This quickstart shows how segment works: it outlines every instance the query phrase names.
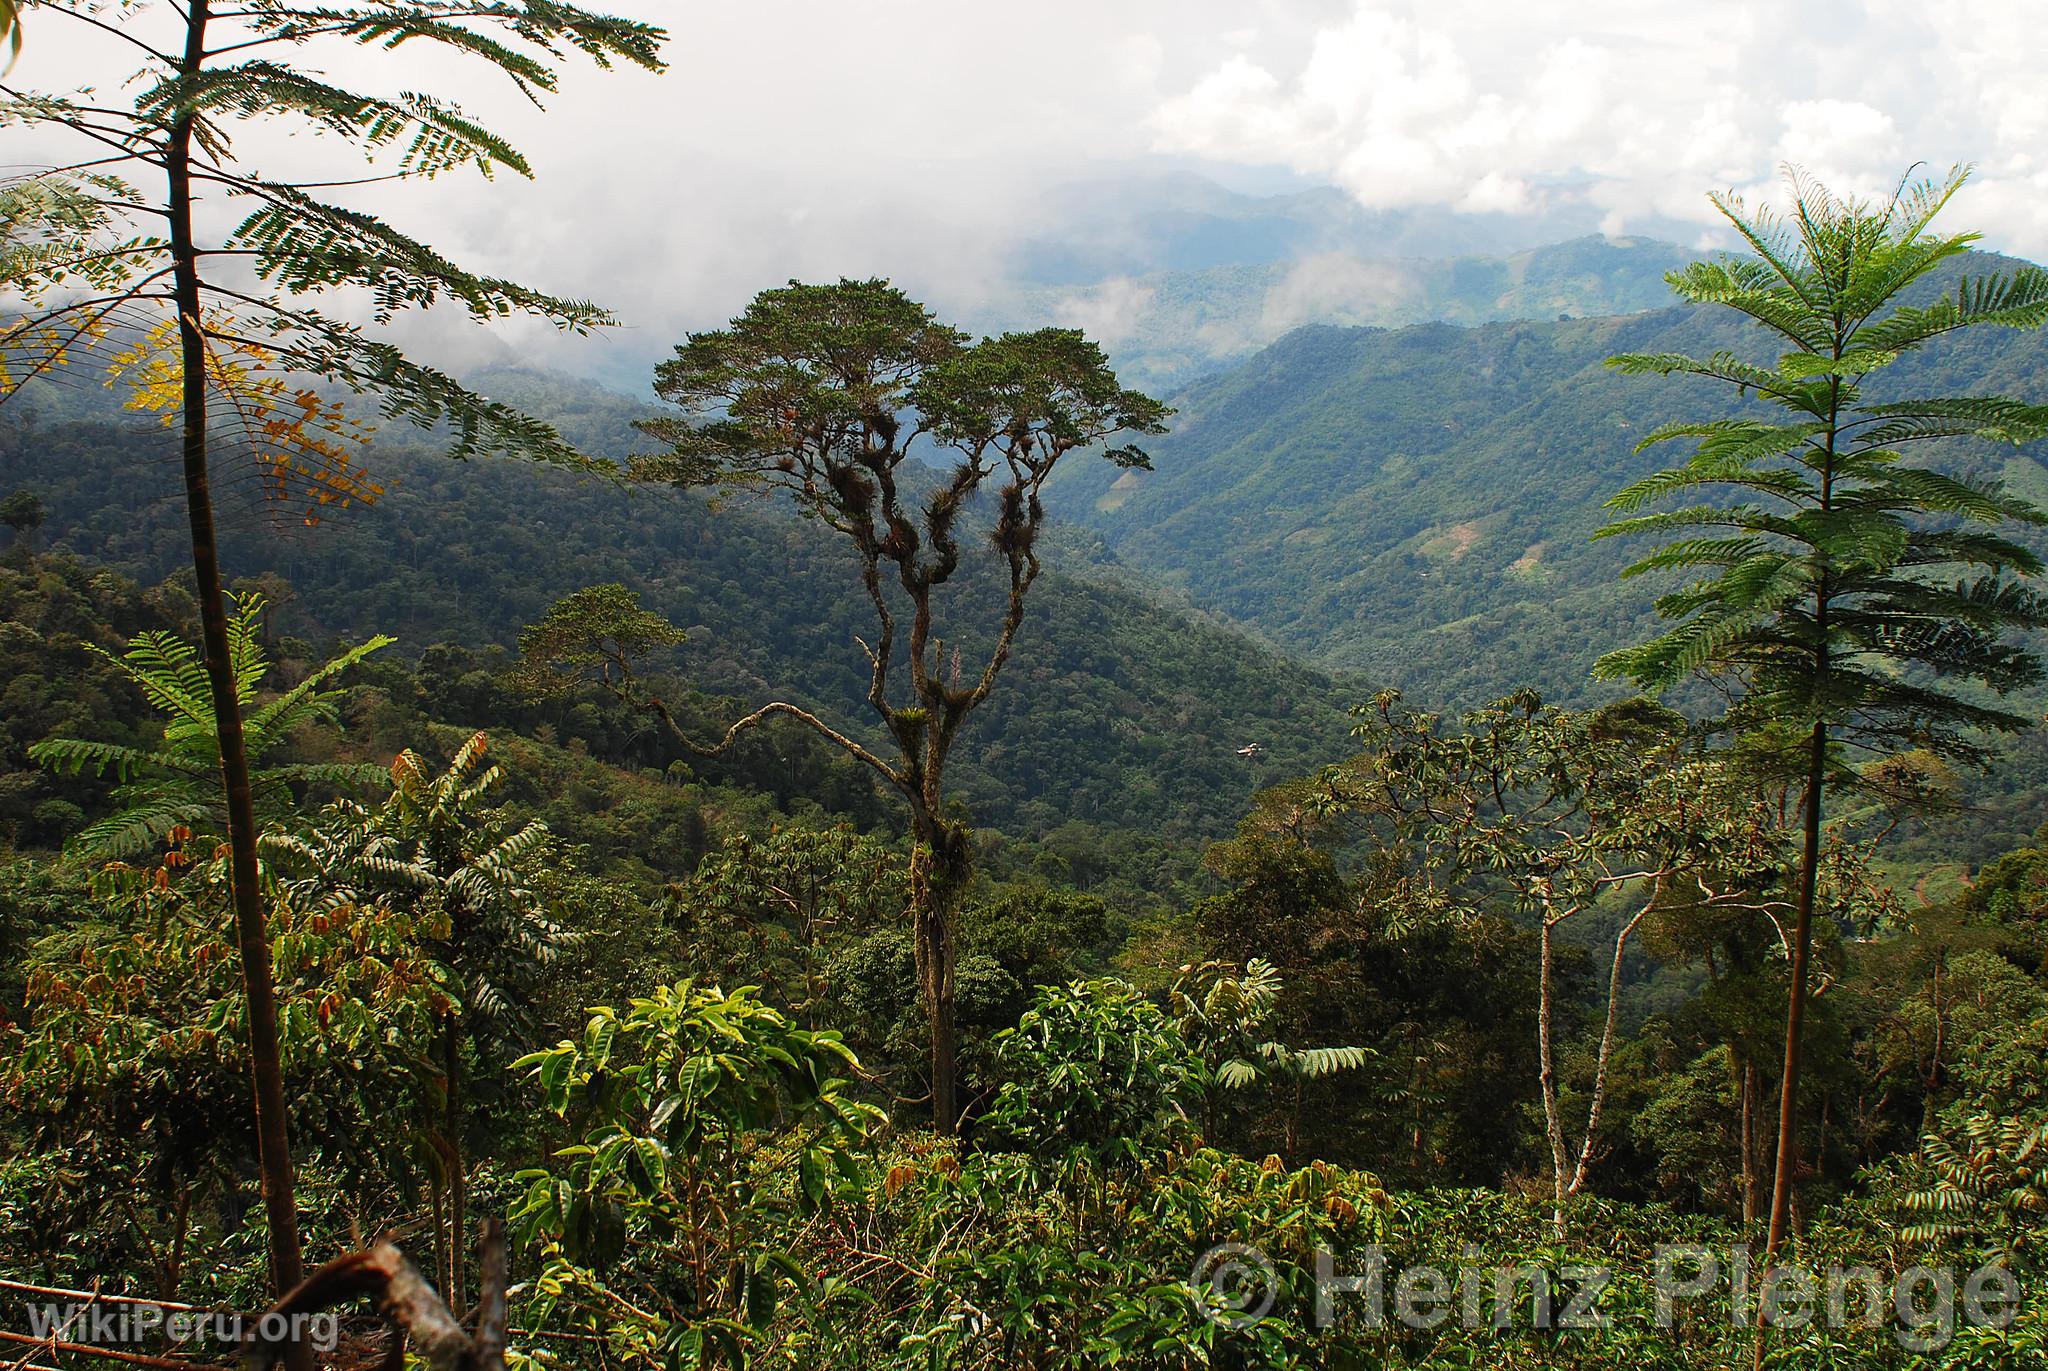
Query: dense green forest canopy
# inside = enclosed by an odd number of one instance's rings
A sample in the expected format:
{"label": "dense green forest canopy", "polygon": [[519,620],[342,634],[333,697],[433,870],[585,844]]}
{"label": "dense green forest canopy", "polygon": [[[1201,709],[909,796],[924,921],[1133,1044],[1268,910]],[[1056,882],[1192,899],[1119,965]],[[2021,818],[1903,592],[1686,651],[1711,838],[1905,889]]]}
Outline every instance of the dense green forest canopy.
{"label": "dense green forest canopy", "polygon": [[[381,507],[278,538],[251,538],[243,575],[277,574],[292,585],[292,598],[277,608],[283,630],[319,642],[386,631],[410,657],[447,643],[473,654],[506,647],[556,599],[589,584],[622,581],[690,636],[663,666],[705,692],[745,699],[789,692],[850,728],[865,728],[866,671],[854,619],[864,602],[846,556],[816,526],[743,495],[714,515],[699,497],[665,498],[604,481],[487,462],[456,468],[402,434],[376,444],[368,458],[389,488]],[[973,722],[961,780],[976,818],[1015,832],[1040,835],[1069,820],[1148,829],[1167,836],[1219,836],[1258,787],[1342,753],[1342,711],[1353,691],[1196,612],[1159,601],[1079,530],[1055,530],[1046,581],[1023,628],[1012,681]],[[32,409],[7,415],[8,468],[48,509],[41,541],[153,583],[177,564],[179,524],[158,436],[136,425],[39,416]],[[648,411],[627,398],[555,378],[512,373],[483,378],[491,393],[550,416],[570,438],[595,453],[623,454],[646,446],[630,423]],[[951,593],[971,615],[990,623],[1001,600],[985,573]],[[660,766],[679,755],[648,738],[646,759]],[[1248,743],[1259,743],[1259,757],[1236,755]]]}
{"label": "dense green forest canopy", "polygon": [[[1650,596],[1615,582],[1627,550],[1592,540],[1606,495],[1651,468],[1632,448],[1656,424],[1691,413],[1706,393],[1698,383],[1647,387],[1602,365],[1610,354],[1732,350],[1752,359],[1770,347],[1714,308],[1667,308],[1633,316],[1380,328],[1305,327],[1225,373],[1196,382],[1173,398],[1181,413],[1150,474],[1073,470],[1054,485],[1055,508],[1103,535],[1119,559],[1310,661],[1454,707],[1470,707],[1527,683],[1564,702],[1604,699],[1588,674],[1595,658],[1648,627]],[[2048,389],[2038,337],[1999,330],[1940,340],[1873,383],[1885,394],[1973,391],[2039,401]],[[2022,495],[2048,495],[2042,450],[1981,447],[1943,456],[1963,471],[2005,479]],[[1921,293],[2017,263],[1978,253]]]}
{"label": "dense green forest canopy", "polygon": [[[1641,435],[1704,397],[1679,383],[1647,396],[1601,365],[1611,353],[1758,349],[1711,306],[1587,320],[1303,332],[1187,391],[1152,472],[1078,471],[1032,551],[1046,562],[999,684],[961,738],[943,825],[928,831],[830,735],[776,724],[703,748],[764,701],[790,700],[873,746],[862,552],[745,490],[639,489],[597,474],[445,460],[445,433],[381,434],[363,456],[383,498],[281,538],[224,492],[234,670],[255,788],[259,885],[304,1246],[320,1307],[345,1306],[316,1354],[337,1368],[411,1354],[445,1368],[1365,1368],[2021,1368],[2048,1355],[2041,1216],[2048,1211],[2048,836],[2034,735],[2003,743],[1988,782],[1908,728],[1855,757],[1815,748],[1805,791],[1778,720],[1714,727],[1716,695],[1690,685],[1656,701],[1584,679],[1595,656],[1653,633],[1655,584],[1613,582],[1623,552],[1589,541]],[[256,1036],[215,769],[221,722],[201,687],[200,606],[165,438],[84,385],[0,414],[0,1277],[38,1299],[90,1288],[165,1308],[261,1310],[275,1299],[249,1065]],[[899,417],[806,353],[793,380],[768,345],[745,360],[825,413],[697,413],[661,428],[683,458],[717,442],[772,471],[779,433],[832,433],[978,553],[1005,551],[1022,485],[950,509],[944,470],[893,464]],[[643,403],[545,374],[503,371],[477,381],[596,458],[649,454]],[[935,1025],[914,915],[935,842],[960,838],[948,915],[960,1126],[931,1128]],[[1893,373],[1916,390],[2042,396],[2038,334],[1938,348]],[[1011,591],[997,555],[944,584],[949,633],[984,653]],[[1874,1317],[1836,1317],[1823,1287],[1757,1326],[1758,1286],[1867,1267]],[[211,1325],[189,1338],[92,1334],[147,1365],[222,1364],[246,1350]],[[2030,449],[1956,443],[1930,460],[1967,480],[2048,485]],[[583,606],[631,630],[631,689],[601,652],[537,652]],[[686,341],[669,398],[715,389],[731,333]],[[32,1312],[21,1365],[100,1365]],[[840,466],[812,512],[856,523],[873,492]],[[1785,1266],[1754,1281],[1775,1181],[1789,1202]],[[962,385],[1024,399],[998,342]],[[903,305],[882,282],[840,282],[793,298]],[[1092,343],[1061,333],[1040,343],[1112,386]],[[1599,1269],[1600,1328],[1560,1322]],[[1672,1243],[1702,1278],[1670,1303]],[[913,739],[931,716],[914,703],[884,718]]]}

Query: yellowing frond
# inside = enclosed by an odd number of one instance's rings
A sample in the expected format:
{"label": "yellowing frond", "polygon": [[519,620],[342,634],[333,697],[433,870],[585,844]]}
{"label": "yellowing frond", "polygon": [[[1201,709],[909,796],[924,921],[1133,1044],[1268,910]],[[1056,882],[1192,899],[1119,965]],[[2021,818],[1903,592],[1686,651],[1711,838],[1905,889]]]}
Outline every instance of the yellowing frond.
{"label": "yellowing frond", "polygon": [[[368,442],[374,427],[351,416],[339,400],[327,400],[311,388],[289,384],[276,351],[241,336],[233,318],[208,318],[204,331],[209,392],[227,405],[254,450],[251,454],[266,499],[279,504],[303,506],[304,523],[317,524],[319,509],[375,504],[385,491],[351,457],[352,451]],[[183,368],[177,321],[165,320],[118,353],[107,363],[107,386],[127,385],[126,409],[156,415],[165,427],[176,427],[182,416]]]}

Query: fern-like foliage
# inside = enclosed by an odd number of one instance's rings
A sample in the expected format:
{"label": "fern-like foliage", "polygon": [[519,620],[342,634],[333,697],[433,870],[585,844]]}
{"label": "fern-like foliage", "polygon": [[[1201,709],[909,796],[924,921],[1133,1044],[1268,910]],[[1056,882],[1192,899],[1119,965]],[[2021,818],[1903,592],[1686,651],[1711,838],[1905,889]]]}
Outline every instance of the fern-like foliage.
{"label": "fern-like foliage", "polygon": [[1264,959],[1253,958],[1240,967],[1220,961],[1185,967],[1168,997],[1168,1008],[1184,1039],[1203,1057],[1209,1081],[1225,1090],[1242,1090],[1264,1082],[1312,1080],[1365,1066],[1372,1054],[1357,1046],[1294,1047],[1265,1035],[1278,1007],[1282,986],[1278,971]]}
{"label": "fern-like foliage", "polygon": [[1909,1242],[1958,1248],[2010,1263],[2037,1258],[2048,1230],[2048,1085],[2040,1070],[2041,1055],[2048,1046],[2048,1018],[2003,1026],[1991,1040],[1975,1042],[1959,1059],[1956,1075],[1959,1098],[1943,1110],[1921,1141],[1919,1154],[1904,1164],[1906,1181],[1900,1201],[1902,1238]]}
{"label": "fern-like foliage", "polygon": [[[226,829],[216,725],[202,649],[168,632],[148,632],[134,637],[121,655],[102,654],[136,686],[165,720],[160,746],[148,750],[83,739],[49,739],[30,747],[31,758],[61,773],[112,776],[118,783],[111,797],[114,810],[75,835],[66,849],[70,860],[86,862],[135,857],[152,851],[178,830],[218,834]],[[229,625],[230,651],[259,819],[284,817],[306,787],[373,785],[383,774],[376,766],[268,761],[295,731],[308,724],[335,722],[338,691],[329,687],[338,676],[394,640],[381,635],[348,650],[314,670],[293,688],[259,703],[259,688],[270,667],[261,642],[262,596],[238,595]]]}
{"label": "fern-like foliage", "polygon": [[[368,397],[385,417],[447,430],[456,457],[489,452],[588,465],[551,427],[407,359],[395,346],[317,308],[317,296],[340,287],[362,293],[378,326],[408,309],[450,304],[482,322],[526,315],[578,334],[613,322],[605,309],[470,270],[375,214],[334,197],[332,187],[369,180],[426,179],[460,170],[531,177],[533,167],[510,141],[442,94],[350,88],[328,79],[308,49],[426,47],[495,69],[532,101],[557,88],[557,68],[567,57],[659,70],[663,29],[552,0],[337,0],[330,4],[268,0],[202,12],[154,0],[129,0],[118,7],[122,34],[145,58],[129,80],[104,83],[119,98],[11,91],[0,103],[0,127],[21,125],[60,147],[68,136],[78,158],[0,184],[0,289],[29,311],[0,327],[0,403],[28,379],[73,377],[133,336],[160,341],[194,311],[173,305],[173,245],[154,228],[183,208],[133,187],[163,184],[166,157],[207,193],[242,208],[238,223],[200,249],[197,324],[211,355],[261,356],[263,370],[297,376],[295,394],[320,384]],[[209,388],[243,430],[226,448],[274,480],[266,492],[292,505],[302,492],[276,480],[284,455],[303,465],[309,517],[321,513],[323,450],[280,448],[270,414],[253,417],[209,367]],[[341,147],[367,167],[268,177],[240,159],[235,135],[250,124],[315,132],[314,150]],[[42,0],[38,13],[107,30],[99,0]],[[216,271],[215,261],[244,262],[254,274]],[[0,16],[0,37],[15,32],[11,8]]]}
{"label": "fern-like foliage", "polygon": [[[1703,376],[1777,412],[1667,423],[1648,434],[1638,451],[1678,440],[1692,444],[1687,461],[1634,481],[1607,501],[1617,517],[1598,537],[1679,534],[1627,570],[1679,578],[1657,607],[1674,624],[1655,639],[1607,655],[1596,673],[1660,691],[1697,672],[1735,678],[1733,724],[1823,727],[1848,740],[1978,756],[1977,730],[2017,730],[2029,721],[1987,699],[2040,679],[2034,654],[2006,644],[2005,635],[2048,625],[2048,601],[2006,578],[2040,571],[2037,556],[2003,530],[2048,522],[2048,516],[1994,482],[1936,470],[1928,463],[1954,438],[2013,444],[2048,436],[2048,407],[1999,397],[1872,398],[1865,391],[1905,354],[1940,336],[1974,326],[2037,328],[2048,321],[2048,275],[2036,269],[1966,280],[1930,305],[1901,304],[1901,294],[1968,249],[1975,234],[1934,234],[1929,226],[1968,175],[1960,168],[1945,178],[1906,184],[1881,205],[1846,201],[1793,172],[1794,211],[1783,218],[1724,196],[1714,201],[1749,248],[1749,255],[1693,264],[1668,278],[1681,299],[1740,311],[1783,351],[1771,365],[1720,352],[1704,359],[1674,354],[1613,356],[1608,365],[1625,373]],[[1726,501],[1644,513],[1658,502],[1719,493]]]}
{"label": "fern-like foliage", "polygon": [[1910,1220],[1900,1231],[1905,1241],[1928,1244],[1980,1242],[1992,1256],[2014,1259],[2026,1248],[2038,1245],[2040,1231],[2048,1221],[2048,1121],[2001,1116],[1985,1112],[1971,1112],[1951,1121],[1951,1129],[1923,1139],[1922,1155],[1933,1176],[1933,1184],[1907,1194],[1903,1206]]}
{"label": "fern-like foliage", "polygon": [[438,773],[408,749],[389,768],[390,793],[374,808],[345,799],[330,805],[307,831],[268,834],[264,845],[296,901],[312,909],[373,905],[402,908],[427,932],[431,948],[456,977],[462,1001],[450,1010],[463,1014],[472,1036],[487,1050],[524,1045],[526,991],[580,937],[555,919],[549,899],[535,883],[553,857],[551,832],[541,821],[516,822],[491,802],[506,780],[503,768],[487,764],[487,736],[477,732]]}

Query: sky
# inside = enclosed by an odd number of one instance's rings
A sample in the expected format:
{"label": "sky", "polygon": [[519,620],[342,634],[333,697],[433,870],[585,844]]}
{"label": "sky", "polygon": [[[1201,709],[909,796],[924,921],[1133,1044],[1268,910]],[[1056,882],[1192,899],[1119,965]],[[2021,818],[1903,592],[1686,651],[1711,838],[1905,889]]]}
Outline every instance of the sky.
{"label": "sky", "polygon": [[[2032,63],[2035,0],[1629,0],[1041,0],[1026,7],[943,0],[754,0],[723,4],[621,0],[620,11],[669,26],[668,71],[600,73],[574,61],[545,111],[447,57],[332,48],[294,55],[344,83],[435,92],[503,131],[532,158],[536,179],[460,177],[375,194],[378,210],[465,264],[613,306],[624,327],[585,358],[639,358],[732,315],[755,290],[792,278],[887,274],[949,309],[971,313],[1001,282],[1017,243],[1061,234],[1077,181],[1102,204],[1137,193],[1153,174],[1190,173],[1257,194],[1331,186],[1368,207],[1511,219],[1574,207],[1610,234],[1651,231],[1708,247],[1722,242],[1705,192],[1726,187],[1770,197],[1779,164],[1796,161],[1838,189],[1879,194],[1914,163],[1974,162],[1978,175],[1950,215],[2000,249],[2048,259],[2048,89]],[[31,9],[28,47],[10,82],[55,91],[90,79],[108,93],[132,64],[115,43]],[[452,319],[413,326],[456,365],[518,356],[573,367],[572,349],[516,330],[485,338]],[[332,149],[261,127],[242,135],[241,152],[272,171],[324,163]]]}

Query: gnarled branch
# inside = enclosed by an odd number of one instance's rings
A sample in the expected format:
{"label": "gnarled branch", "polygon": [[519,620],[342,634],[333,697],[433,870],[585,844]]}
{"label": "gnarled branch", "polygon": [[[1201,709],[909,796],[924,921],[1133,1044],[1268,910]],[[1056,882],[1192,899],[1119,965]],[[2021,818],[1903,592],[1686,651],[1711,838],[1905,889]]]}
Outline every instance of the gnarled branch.
{"label": "gnarled branch", "polygon": [[[366,1296],[395,1333],[385,1367],[402,1367],[407,1342],[436,1371],[505,1371],[507,1254],[502,1221],[494,1218],[485,1225],[482,1240],[483,1286],[475,1335],[469,1333],[441,1296],[397,1247],[387,1240],[324,1264],[278,1301],[266,1315],[282,1315],[290,1323]],[[285,1356],[286,1342],[264,1340],[261,1320],[253,1349],[263,1365],[273,1365]]]}
{"label": "gnarled branch", "polygon": [[678,742],[695,755],[709,757],[721,756],[744,733],[777,715],[785,715],[798,720],[854,758],[872,768],[897,787],[908,786],[908,778],[875,754],[808,711],[788,702],[771,702],[733,723],[717,744],[706,747],[688,736],[660,698],[649,696],[645,703],[664,723]]}

